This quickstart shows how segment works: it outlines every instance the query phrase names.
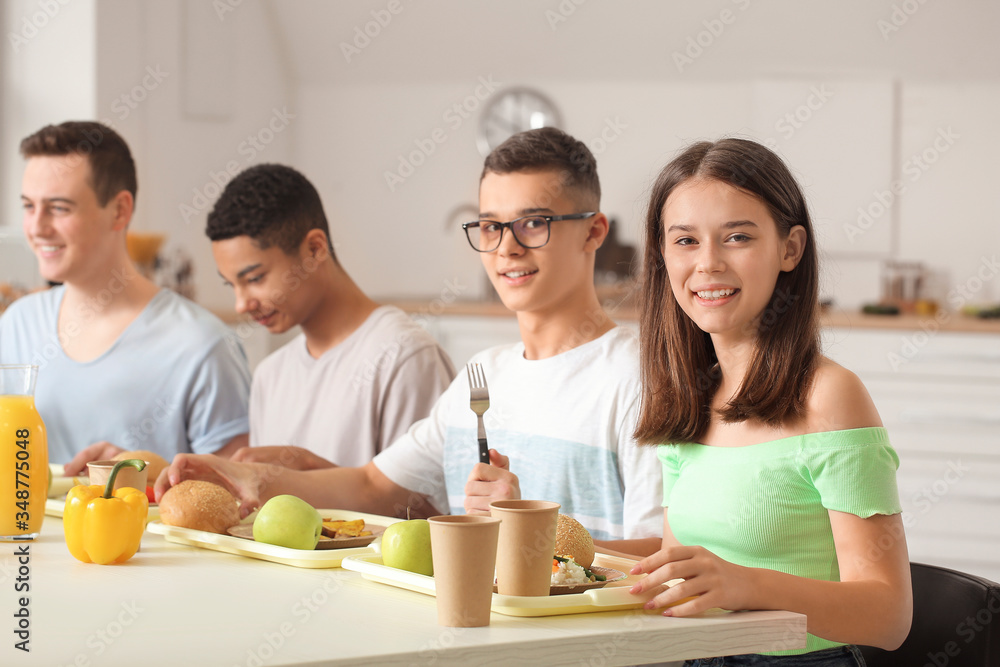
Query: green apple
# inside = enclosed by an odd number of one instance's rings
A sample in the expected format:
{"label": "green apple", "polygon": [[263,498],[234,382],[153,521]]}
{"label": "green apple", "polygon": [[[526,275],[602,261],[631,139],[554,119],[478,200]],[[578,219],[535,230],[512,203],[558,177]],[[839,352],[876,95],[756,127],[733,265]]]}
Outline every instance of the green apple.
{"label": "green apple", "polygon": [[382,560],[384,565],[429,576],[433,576],[433,569],[430,530],[430,525],[427,520],[419,519],[399,522],[389,525],[383,533],[381,544]]}
{"label": "green apple", "polygon": [[322,518],[318,511],[305,501],[293,495],[279,495],[268,500],[259,510],[253,524],[254,541],[298,549],[310,550],[315,549],[322,532]]}

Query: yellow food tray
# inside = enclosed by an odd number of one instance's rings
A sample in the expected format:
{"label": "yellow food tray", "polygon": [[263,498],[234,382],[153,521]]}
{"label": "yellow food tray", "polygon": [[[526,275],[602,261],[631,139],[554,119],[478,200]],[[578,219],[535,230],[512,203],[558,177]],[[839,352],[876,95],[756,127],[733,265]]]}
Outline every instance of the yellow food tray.
{"label": "yellow food tray", "polygon": [[[45,514],[49,516],[62,517],[65,509],[66,497],[65,492],[61,497],[55,498],[47,498],[45,506]],[[147,524],[154,520],[159,519],[160,514],[158,505],[150,505],[148,509],[147,520]]]}
{"label": "yellow food tray", "polygon": [[[166,525],[159,521],[152,521],[147,526],[147,531],[163,535],[169,541],[177,543],[296,567],[320,569],[340,567],[343,560],[350,556],[374,555],[379,553],[380,539],[367,546],[339,549],[303,550],[256,542],[247,539],[186,528]],[[386,526],[400,521],[400,519],[344,510],[318,510],[324,518],[349,520],[364,519],[367,525]]]}
{"label": "yellow food tray", "polygon": [[[623,610],[641,608],[644,603],[663,590],[658,588],[639,595],[629,594],[628,589],[645,575],[628,575],[625,579],[610,583],[605,587],[574,594],[542,596],[512,596],[493,594],[491,608],[493,612],[511,616],[532,617]],[[434,578],[390,567],[383,565],[380,553],[346,557],[342,564],[343,568],[359,572],[366,579],[429,595],[435,595]],[[594,565],[615,569],[628,573],[637,561],[599,553],[595,557]]]}
{"label": "yellow food tray", "polygon": [[85,485],[89,484],[89,478],[86,476],[73,477],[53,476],[52,483],[49,489],[48,498],[65,498],[70,489],[75,486],[81,484]]}

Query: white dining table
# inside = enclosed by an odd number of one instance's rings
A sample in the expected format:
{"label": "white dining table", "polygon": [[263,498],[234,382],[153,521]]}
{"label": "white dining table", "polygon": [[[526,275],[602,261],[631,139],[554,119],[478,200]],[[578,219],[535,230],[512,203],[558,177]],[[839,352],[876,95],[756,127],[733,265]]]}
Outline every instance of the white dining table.
{"label": "white dining table", "polygon": [[[450,628],[437,625],[434,597],[368,580],[346,569],[305,569],[168,542],[163,536],[146,531],[140,552],[125,564],[113,566],[87,565],[72,558],[65,545],[61,519],[47,516],[39,539],[28,543],[0,543],[0,665],[80,666],[126,665],[142,667],[160,665],[250,667],[269,665],[632,665],[700,657],[803,647],[807,622],[803,615],[782,611],[724,612],[718,609],[692,618],[667,618],[654,611],[633,610],[525,618],[493,613],[488,628]],[[28,608],[29,653],[16,648],[17,613]]]}

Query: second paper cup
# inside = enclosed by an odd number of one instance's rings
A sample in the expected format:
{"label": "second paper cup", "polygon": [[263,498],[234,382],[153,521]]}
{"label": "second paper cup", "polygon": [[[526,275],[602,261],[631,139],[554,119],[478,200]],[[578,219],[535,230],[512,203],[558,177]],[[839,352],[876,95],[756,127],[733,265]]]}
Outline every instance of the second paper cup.
{"label": "second paper cup", "polygon": [[505,500],[490,503],[491,515],[502,520],[497,550],[497,590],[501,595],[544,596],[549,595],[559,503],[536,500]]}

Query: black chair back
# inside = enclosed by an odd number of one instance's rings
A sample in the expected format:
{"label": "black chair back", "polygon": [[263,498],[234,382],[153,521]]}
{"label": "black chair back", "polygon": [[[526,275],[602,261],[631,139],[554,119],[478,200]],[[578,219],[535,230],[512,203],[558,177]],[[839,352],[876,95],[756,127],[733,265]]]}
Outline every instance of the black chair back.
{"label": "black chair back", "polygon": [[871,647],[860,647],[869,667],[1000,667],[1000,586],[991,580],[940,567],[911,562],[911,572],[913,591],[913,620],[910,633],[900,648],[891,652]]}

